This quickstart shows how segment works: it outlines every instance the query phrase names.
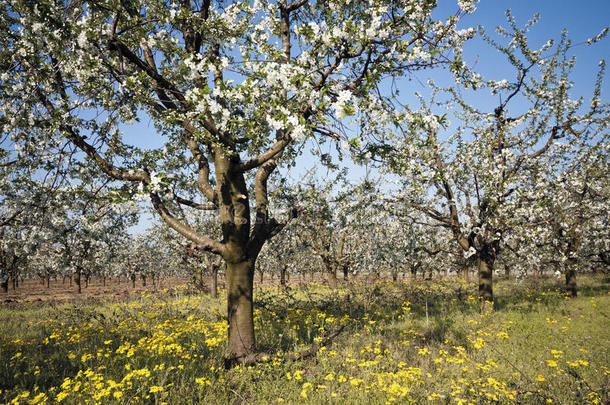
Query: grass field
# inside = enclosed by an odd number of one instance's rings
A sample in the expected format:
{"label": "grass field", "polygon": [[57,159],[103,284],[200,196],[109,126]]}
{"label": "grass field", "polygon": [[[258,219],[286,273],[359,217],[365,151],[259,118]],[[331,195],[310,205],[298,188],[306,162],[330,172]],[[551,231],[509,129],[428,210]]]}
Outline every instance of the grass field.
{"label": "grass field", "polygon": [[[225,369],[223,359],[226,330],[223,293],[216,299],[178,291],[134,294],[124,302],[0,306],[0,402],[25,404],[46,403],[159,403],[176,404],[215,403],[414,403],[608,403],[610,396],[610,279],[599,276],[582,278],[579,298],[565,299],[558,279],[539,279],[517,284],[513,281],[502,281],[495,285],[496,303],[494,310],[482,310],[474,297],[475,285],[455,280],[413,283],[391,282],[343,284],[337,291],[318,284],[286,291],[273,287],[257,288],[256,323],[258,347],[269,356],[261,364]],[[289,360],[290,356],[318,344],[342,324],[345,330],[307,359]]]}

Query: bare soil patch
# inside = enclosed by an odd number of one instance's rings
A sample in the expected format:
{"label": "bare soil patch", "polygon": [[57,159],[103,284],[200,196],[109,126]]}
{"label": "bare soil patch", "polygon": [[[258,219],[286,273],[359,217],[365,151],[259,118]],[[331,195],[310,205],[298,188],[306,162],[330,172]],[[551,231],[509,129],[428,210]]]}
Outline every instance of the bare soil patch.
{"label": "bare soil patch", "polygon": [[7,293],[0,292],[0,305],[7,306],[36,303],[46,304],[50,303],[55,304],[106,301],[122,301],[132,296],[141,294],[145,292],[153,292],[165,289],[173,289],[186,286],[189,282],[188,278],[171,277],[160,279],[155,287],[149,279],[144,287],[142,280],[136,280],[135,287],[132,287],[132,281],[125,278],[119,279],[106,279],[105,285],[102,279],[91,279],[87,288],[84,283],[80,295],[74,282],[71,287],[69,280],[51,279],[48,288],[46,283],[39,280],[26,280],[20,281],[18,287],[14,289],[11,284]]}

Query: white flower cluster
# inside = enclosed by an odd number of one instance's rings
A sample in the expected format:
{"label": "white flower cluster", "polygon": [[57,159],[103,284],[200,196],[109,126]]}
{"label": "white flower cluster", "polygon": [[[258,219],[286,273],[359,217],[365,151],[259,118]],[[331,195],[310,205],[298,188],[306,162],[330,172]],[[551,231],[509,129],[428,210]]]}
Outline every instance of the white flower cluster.
{"label": "white flower cluster", "polygon": [[338,95],[335,102],[331,104],[331,105],[334,110],[337,117],[341,119],[347,116],[346,106],[348,106],[352,98],[352,93],[348,90],[341,90]]}
{"label": "white flower cluster", "polygon": [[468,251],[465,251],[464,254],[464,258],[467,259],[476,254],[476,250],[475,248],[471,246]]}
{"label": "white flower cluster", "polygon": [[458,5],[461,10],[469,14],[473,13],[476,9],[475,0],[458,0]]}
{"label": "white flower cluster", "polygon": [[161,186],[162,180],[155,172],[151,172],[150,177],[150,191],[156,193],[161,191]]}

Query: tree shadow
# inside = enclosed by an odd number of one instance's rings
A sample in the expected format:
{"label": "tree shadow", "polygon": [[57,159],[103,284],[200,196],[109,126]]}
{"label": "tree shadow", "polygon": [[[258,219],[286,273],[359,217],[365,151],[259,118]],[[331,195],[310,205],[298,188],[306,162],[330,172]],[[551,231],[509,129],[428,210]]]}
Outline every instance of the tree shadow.
{"label": "tree shadow", "polygon": [[[466,342],[464,331],[460,324],[453,320],[457,317],[481,313],[482,309],[476,295],[476,283],[445,281],[396,282],[379,282],[372,285],[346,284],[342,290],[325,290],[325,288],[258,292],[256,296],[255,306],[258,310],[257,322],[265,327],[264,333],[259,335],[258,347],[265,351],[276,350],[290,351],[300,344],[311,344],[323,337],[339,323],[345,324],[347,333],[358,333],[376,328],[379,333],[397,333],[395,324],[402,325],[406,317],[422,326],[423,333],[419,338],[423,341],[443,341],[449,336],[462,343]],[[497,285],[494,307],[495,312],[515,311],[536,312],[540,305],[556,307],[566,300],[563,286],[558,279],[550,279],[534,284],[517,285],[513,282],[501,281]],[[605,296],[610,289],[607,279],[597,280],[595,284],[584,283],[579,290],[580,297]],[[336,319],[338,323],[328,324],[317,322],[320,317]],[[407,302],[408,312],[404,310]]]}

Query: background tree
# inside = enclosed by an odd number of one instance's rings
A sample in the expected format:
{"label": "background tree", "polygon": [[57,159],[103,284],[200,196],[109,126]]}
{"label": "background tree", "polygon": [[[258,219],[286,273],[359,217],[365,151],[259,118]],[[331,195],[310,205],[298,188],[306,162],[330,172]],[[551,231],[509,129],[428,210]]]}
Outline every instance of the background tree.
{"label": "background tree", "polygon": [[346,180],[347,171],[343,171],[330,174],[336,178],[324,185],[320,184],[314,179],[312,174],[308,175],[309,181],[305,184],[296,185],[296,198],[299,202],[301,214],[295,225],[297,232],[302,244],[308,248],[310,252],[319,258],[326,274],[331,288],[337,288],[337,271],[341,272],[345,280],[359,250],[356,246],[360,235],[361,213],[365,208],[364,193],[358,194],[358,190]]}
{"label": "background tree", "polygon": [[[577,285],[576,276],[579,270],[594,262],[596,258],[603,258],[603,253],[608,251],[607,243],[609,215],[608,206],[610,175],[607,169],[609,165],[608,156],[608,131],[593,139],[583,136],[578,139],[563,158],[547,162],[547,166],[555,166],[554,177],[545,176],[536,180],[536,189],[531,189],[531,196],[524,200],[531,203],[525,211],[530,215],[529,222],[541,239],[536,243],[540,250],[546,253],[546,260],[560,273],[565,275],[567,295],[571,297],[577,296]],[[597,260],[598,266],[604,262]]]}
{"label": "background tree", "polygon": [[[421,98],[421,108],[415,112],[407,109],[396,111],[396,138],[392,138],[396,145],[389,157],[392,170],[403,175],[404,187],[401,197],[413,207],[429,216],[433,222],[450,230],[466,258],[475,257],[478,266],[480,299],[493,301],[492,280],[495,263],[502,249],[504,235],[519,224],[515,222],[515,211],[520,205],[528,186],[538,191],[544,184],[531,184],[529,180],[553,175],[549,161],[571,153],[574,142],[586,143],[595,140],[608,126],[608,109],[599,102],[601,78],[597,83],[591,103],[586,106],[583,99],[571,99],[569,75],[576,61],[568,55],[571,44],[565,31],[557,43],[549,41],[537,50],[528,45],[526,33],[535,22],[536,18],[520,29],[508,11],[508,29],[499,28],[498,32],[507,42],[500,43],[481,32],[486,41],[506,57],[515,70],[514,80],[482,81],[474,74],[469,82],[458,80],[457,85],[446,89],[435,87],[431,104]],[[500,95],[500,100],[492,111],[481,109],[468,101],[468,86]],[[449,113],[460,122],[453,130],[449,128]],[[534,191],[535,199],[542,195]],[[447,95],[446,101],[438,98]]]}

